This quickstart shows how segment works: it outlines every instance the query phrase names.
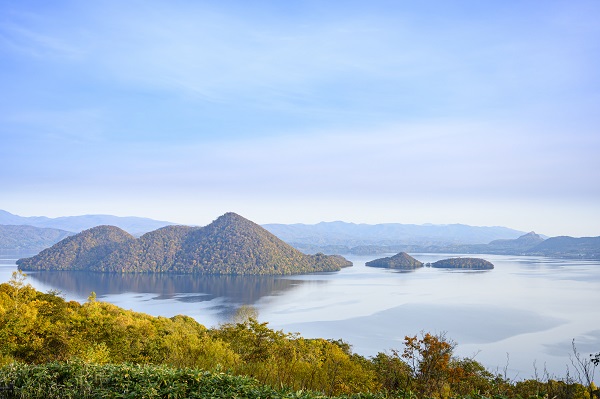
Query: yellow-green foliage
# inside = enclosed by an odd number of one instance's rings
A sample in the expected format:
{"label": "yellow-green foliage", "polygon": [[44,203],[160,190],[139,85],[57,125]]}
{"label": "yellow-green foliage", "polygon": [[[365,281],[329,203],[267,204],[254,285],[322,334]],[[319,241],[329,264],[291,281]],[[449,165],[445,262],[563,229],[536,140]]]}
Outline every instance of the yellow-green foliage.
{"label": "yellow-green foliage", "polygon": [[176,316],[171,318],[157,317],[125,310],[114,305],[96,301],[92,295],[87,303],[67,302],[55,293],[41,293],[19,280],[22,275],[15,273],[13,281],[0,285],[0,358],[4,363],[13,360],[35,363],[42,363],[50,361],[63,361],[76,358],[99,363],[117,363],[124,362],[169,364],[177,367],[228,368],[235,364],[237,356],[225,342],[210,336],[208,330],[190,317]]}
{"label": "yellow-green foliage", "polygon": [[[25,275],[16,271],[9,283],[0,284],[0,366],[13,367],[16,363],[41,364],[61,363],[44,370],[59,374],[73,369],[60,364],[106,365],[106,369],[94,369],[103,373],[119,364],[164,365],[171,369],[148,368],[141,371],[149,379],[162,379],[161,375],[189,368],[226,372],[251,377],[260,383],[278,389],[284,387],[293,391],[320,392],[326,395],[351,395],[362,393],[359,397],[449,398],[454,397],[477,398],[548,398],[593,399],[599,392],[591,382],[584,385],[571,379],[560,381],[549,379],[545,381],[529,380],[515,383],[488,371],[474,359],[461,359],[453,356],[454,343],[443,336],[423,333],[419,336],[405,337],[404,349],[379,354],[370,359],[352,353],[347,343],[320,339],[306,339],[298,335],[270,329],[267,323],[259,323],[248,308],[237,322],[209,330],[188,316],[155,317],[122,309],[114,305],[97,301],[93,292],[86,303],[67,302],[55,292],[41,293],[25,283]],[[164,384],[123,380],[123,384],[134,383],[152,390],[171,389]],[[44,384],[57,385],[53,376],[48,382],[39,382],[40,398],[46,389]],[[269,391],[268,397],[284,397]],[[311,394],[303,397],[318,397]]]}
{"label": "yellow-green foliage", "polygon": [[123,230],[113,226],[98,226],[66,238],[49,248],[47,248],[34,257],[19,259],[17,263],[20,269],[27,270],[84,270],[93,269],[98,260],[102,259],[114,251],[122,245],[126,245],[129,242],[134,242],[135,238]]}
{"label": "yellow-green foliage", "polygon": [[358,356],[352,355],[336,343],[321,339],[305,339],[297,335],[269,329],[266,323],[260,323],[253,318],[245,322],[227,325],[212,331],[212,335],[228,343],[239,357],[239,362],[236,366],[237,373],[254,377],[259,381],[274,386],[287,386],[296,389],[305,389],[322,391],[330,395],[355,392],[367,392],[381,389],[376,376],[368,362],[361,362]]}
{"label": "yellow-green foliage", "polygon": [[56,293],[42,293],[25,284],[21,273],[16,273],[10,283],[0,284],[0,361],[5,364],[14,361],[30,363],[42,363],[78,359],[84,362],[102,364],[113,363],[164,364],[176,367],[194,367],[209,370],[227,370],[235,374],[252,376],[260,382],[278,387],[285,386],[301,389],[308,389],[334,394],[377,390],[380,386],[368,361],[350,353],[338,344],[321,339],[307,340],[296,335],[273,330],[251,318],[242,323],[226,325],[209,330],[188,316],[156,317],[123,309],[111,304],[97,301],[93,293],[86,303],[67,302]]}

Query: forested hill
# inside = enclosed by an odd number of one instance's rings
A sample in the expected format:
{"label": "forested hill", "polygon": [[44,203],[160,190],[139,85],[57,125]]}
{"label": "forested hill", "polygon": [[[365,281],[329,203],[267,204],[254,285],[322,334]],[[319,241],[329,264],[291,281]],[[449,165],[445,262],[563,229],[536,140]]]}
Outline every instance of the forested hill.
{"label": "forested hill", "polygon": [[84,270],[89,268],[99,260],[121,247],[124,243],[137,241],[134,237],[120,228],[112,226],[98,226],[91,229],[86,230],[80,233],[66,238],[60,241],[51,247],[44,250],[34,257],[21,259],[17,261],[18,268],[29,270]]}
{"label": "forested hill", "polygon": [[437,261],[431,264],[431,267],[437,268],[460,269],[487,270],[495,268],[492,263],[486,260],[478,258],[451,258]]}
{"label": "forested hill", "polygon": [[20,259],[17,263],[21,270],[84,270],[102,272],[167,272],[213,274],[280,275],[339,270],[352,264],[340,256],[305,255],[279,239],[258,225],[234,213],[227,213],[205,227],[169,226],[147,233],[137,239],[120,229],[112,226],[102,226],[90,229],[61,241],[31,258]]}
{"label": "forested hill", "polygon": [[366,266],[375,267],[385,268],[400,269],[409,269],[407,270],[423,267],[423,263],[417,260],[411,256],[404,252],[401,252],[391,257],[382,258],[367,262],[366,261]]}

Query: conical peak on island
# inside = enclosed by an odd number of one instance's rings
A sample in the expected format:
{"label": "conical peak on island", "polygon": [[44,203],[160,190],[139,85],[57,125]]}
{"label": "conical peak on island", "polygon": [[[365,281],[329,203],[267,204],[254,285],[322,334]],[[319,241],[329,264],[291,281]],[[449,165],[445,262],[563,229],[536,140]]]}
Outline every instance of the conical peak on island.
{"label": "conical peak on island", "polygon": [[259,225],[233,212],[227,212],[216,219],[206,226],[201,228],[209,232],[230,230],[231,231],[253,231],[256,233],[270,233]]}
{"label": "conical peak on island", "polygon": [[405,252],[401,252],[397,254],[390,257],[376,259],[370,262],[366,262],[366,266],[375,267],[387,268],[400,269],[414,269],[418,268],[423,267],[423,263],[417,260]]}
{"label": "conical peak on island", "polygon": [[226,213],[220,216],[216,219],[210,224],[208,226],[212,225],[227,224],[238,223],[242,223],[255,224],[255,223],[243,217],[236,213],[232,212],[226,212]]}
{"label": "conical peak on island", "polygon": [[304,255],[257,224],[233,212],[228,212],[204,227],[168,226],[147,233],[137,239],[119,228],[112,226],[97,226],[65,239],[32,257],[17,260],[20,270],[83,270],[99,272],[138,273],[170,273],[270,275],[297,274],[328,271],[336,271],[353,264],[340,256]]}

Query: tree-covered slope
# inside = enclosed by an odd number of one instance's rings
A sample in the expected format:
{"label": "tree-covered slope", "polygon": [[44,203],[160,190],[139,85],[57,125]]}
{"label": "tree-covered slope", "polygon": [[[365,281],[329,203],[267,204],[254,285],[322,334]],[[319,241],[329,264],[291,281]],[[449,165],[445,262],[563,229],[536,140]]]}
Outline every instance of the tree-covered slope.
{"label": "tree-covered slope", "polygon": [[[350,345],[341,340],[311,339],[272,328],[250,317],[208,329],[189,316],[157,317],[124,309],[112,304],[97,301],[93,293],[85,303],[67,301],[56,292],[42,293],[26,283],[24,274],[16,272],[8,283],[0,283],[0,387],[10,387],[0,392],[0,397],[53,399],[58,398],[157,398],[285,398],[324,399],[336,394],[340,399],[413,398],[516,399],[529,398],[586,399],[597,397],[597,387],[579,376],[579,385],[568,373],[565,381],[553,379],[517,381],[489,371],[472,358],[461,358],[454,355],[455,343],[443,334],[433,335],[429,333],[404,337],[403,347],[368,358],[352,352]],[[592,359],[583,364],[593,371]]]}
{"label": "tree-covered slope", "polygon": [[431,267],[440,268],[463,269],[486,270],[494,268],[493,264],[486,260],[478,258],[451,258],[437,261],[431,264]]}
{"label": "tree-covered slope", "polygon": [[389,257],[376,259],[372,261],[366,262],[366,266],[383,268],[402,269],[407,269],[407,270],[419,268],[423,266],[423,263],[417,260],[411,256],[404,252],[401,252],[391,257]]}
{"label": "tree-covered slope", "polygon": [[119,248],[124,244],[135,241],[134,237],[125,231],[113,226],[98,226],[62,240],[51,247],[44,250],[34,257],[19,259],[17,262],[18,267],[23,270],[89,270],[94,269],[95,264],[108,255]]}
{"label": "tree-covered slope", "polygon": [[187,226],[168,226],[145,234],[138,239],[124,243],[117,249],[98,261],[92,270],[106,272],[165,272],[170,271],[178,255],[181,251],[182,244],[184,240],[192,231],[201,229]]}
{"label": "tree-covered slope", "polygon": [[[227,213],[205,227],[170,226],[148,233],[137,239],[128,235],[127,239],[122,239],[115,241],[114,237],[99,241],[97,245],[90,245],[106,228],[99,230],[92,229],[75,236],[70,240],[63,241],[34,257],[17,261],[22,270],[84,270],[104,272],[168,272],[214,274],[280,275],[328,271],[335,271],[346,266],[351,266],[350,262],[339,256],[305,255],[279,239],[258,225],[234,213]],[[113,229],[106,232],[114,235]]]}
{"label": "tree-covered slope", "polygon": [[260,226],[234,213],[227,213],[205,227],[191,232],[183,244],[183,249],[180,253],[174,266],[174,271],[195,272],[214,274],[291,274],[338,270],[342,267],[351,264],[341,264],[340,259],[321,255],[307,256],[284,242]]}

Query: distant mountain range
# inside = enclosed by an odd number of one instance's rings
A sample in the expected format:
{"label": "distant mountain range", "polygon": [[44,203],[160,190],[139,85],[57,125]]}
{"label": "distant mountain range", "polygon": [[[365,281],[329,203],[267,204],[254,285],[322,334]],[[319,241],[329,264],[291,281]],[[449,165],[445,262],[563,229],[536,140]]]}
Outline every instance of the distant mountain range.
{"label": "distant mountain range", "polygon": [[467,245],[436,247],[419,248],[419,252],[471,253],[517,255],[531,255],[552,257],[567,258],[600,259],[600,237],[586,237],[578,238],[563,236],[549,238],[545,239],[533,231],[513,240],[495,240],[486,245]]}
{"label": "distant mountain range", "polygon": [[75,233],[58,229],[46,228],[42,228],[24,225],[0,225],[0,251],[23,252],[38,252]]}
{"label": "distant mountain range", "polygon": [[312,255],[305,255],[256,224],[234,213],[227,213],[205,227],[169,226],[147,233],[137,239],[120,228],[113,226],[98,226],[66,238],[33,257],[20,259],[16,263],[21,270],[80,270],[100,272],[135,273],[178,273],[256,275],[281,275],[340,270],[353,264],[340,256]]}
{"label": "distant mountain range", "polygon": [[303,224],[264,224],[265,228],[283,240],[295,246],[324,246],[322,245],[352,247],[374,245],[382,246],[399,245],[449,245],[472,244],[486,244],[493,240],[506,239],[514,239],[524,234],[525,232],[499,226],[489,227],[482,227],[460,224],[438,225],[427,224],[422,225],[391,223],[379,224],[374,225],[339,222],[323,222],[311,225]]}
{"label": "distant mountain range", "polygon": [[[417,253],[441,253],[535,255],[557,257],[600,259],[600,237],[586,237],[582,238],[564,237],[547,238],[532,232],[528,233],[504,227],[479,227],[460,224],[442,225],[417,225],[392,223],[372,225],[341,222],[323,222],[316,224],[266,224],[262,227],[303,253],[314,254],[321,252],[327,254],[377,255],[402,252]],[[135,236],[175,223],[137,217],[120,217],[108,215],[90,215],[53,218],[43,217],[22,217],[0,210],[0,250],[28,252],[37,252],[58,242],[66,236],[100,225],[110,225],[118,227]]]}
{"label": "distant mountain range", "polygon": [[425,245],[364,245],[351,248],[337,245],[327,246],[295,245],[298,249],[306,253],[316,252],[341,254],[364,255],[371,255],[402,252],[417,253],[481,254],[490,254],[543,256],[561,258],[600,259],[600,237],[587,237],[577,238],[565,236],[553,237],[545,239],[534,232],[530,232],[515,239],[507,239],[495,240],[487,244]]}
{"label": "distant mountain range", "polygon": [[[393,223],[373,225],[338,222],[323,222],[315,225],[297,224],[286,225],[280,224],[267,224],[262,226],[282,240],[308,253],[319,252],[319,246],[339,246],[340,250],[358,246],[420,245],[481,244],[500,239],[509,239],[519,237],[523,232],[503,227],[477,227],[459,224],[447,225],[417,225]],[[51,218],[43,216],[22,217],[0,209],[0,225],[24,225],[47,229],[51,228],[76,233],[101,225],[109,225],[118,227],[135,236],[139,236],[147,232],[176,223],[137,217],[120,217],[109,215],[88,215]],[[25,251],[35,251],[52,245],[60,240],[58,231],[54,234],[57,238],[53,242],[48,232],[39,231],[39,235],[47,238],[32,245],[27,244],[31,240],[26,240],[18,244],[19,249]],[[11,247],[11,239],[3,240],[0,230],[0,248],[13,249],[18,247]],[[29,235],[34,231],[29,229]],[[1,246],[3,241],[7,246]]]}
{"label": "distant mountain range", "polygon": [[163,221],[159,221],[147,218],[135,217],[121,217],[109,215],[92,215],[70,216],[51,218],[43,216],[25,217],[19,216],[0,209],[0,225],[25,225],[43,228],[52,228],[76,233],[100,225],[112,225],[120,228],[135,236],[169,225],[174,225],[174,223]]}

